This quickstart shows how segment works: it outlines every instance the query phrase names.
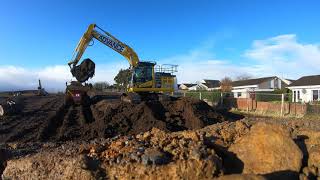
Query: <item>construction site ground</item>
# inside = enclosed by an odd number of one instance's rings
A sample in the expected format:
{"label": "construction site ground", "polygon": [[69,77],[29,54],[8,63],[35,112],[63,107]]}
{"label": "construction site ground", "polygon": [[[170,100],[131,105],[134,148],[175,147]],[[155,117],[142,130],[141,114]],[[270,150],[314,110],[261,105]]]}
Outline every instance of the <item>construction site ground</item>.
{"label": "construction site ground", "polygon": [[41,179],[45,178],[54,179],[210,179],[214,178],[229,179],[257,179],[298,178],[320,178],[320,117],[289,118],[263,117],[242,115],[215,109],[202,101],[190,98],[172,98],[171,100],[142,102],[138,104],[120,102],[118,94],[114,93],[105,95],[95,99],[93,104],[88,108],[77,106],[65,107],[63,95],[35,96],[23,96],[23,111],[19,114],[0,117],[0,157],[2,178],[21,179]]}

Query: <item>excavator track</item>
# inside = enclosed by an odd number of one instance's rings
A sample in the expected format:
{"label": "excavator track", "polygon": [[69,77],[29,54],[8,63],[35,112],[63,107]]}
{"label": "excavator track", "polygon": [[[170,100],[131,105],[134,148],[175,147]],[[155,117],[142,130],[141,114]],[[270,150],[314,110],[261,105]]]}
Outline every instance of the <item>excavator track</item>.
{"label": "excavator track", "polygon": [[121,101],[129,103],[138,104],[143,101],[162,101],[171,99],[172,97],[168,96],[170,95],[159,93],[139,93],[129,92],[131,93],[126,93],[122,94],[121,99]]}

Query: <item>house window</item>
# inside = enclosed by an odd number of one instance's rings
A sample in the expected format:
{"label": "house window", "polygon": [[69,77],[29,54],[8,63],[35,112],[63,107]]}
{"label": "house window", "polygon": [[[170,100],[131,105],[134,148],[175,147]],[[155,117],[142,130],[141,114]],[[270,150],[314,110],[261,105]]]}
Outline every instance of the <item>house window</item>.
{"label": "house window", "polygon": [[237,95],[237,97],[241,97],[242,93],[240,92],[238,92]]}
{"label": "house window", "polygon": [[297,100],[300,101],[300,91],[297,91]]}
{"label": "house window", "polygon": [[293,91],[293,101],[296,102],[296,91]]}
{"label": "house window", "polygon": [[313,93],[313,101],[315,101],[319,99],[319,94],[318,90],[314,90],[312,91]]}

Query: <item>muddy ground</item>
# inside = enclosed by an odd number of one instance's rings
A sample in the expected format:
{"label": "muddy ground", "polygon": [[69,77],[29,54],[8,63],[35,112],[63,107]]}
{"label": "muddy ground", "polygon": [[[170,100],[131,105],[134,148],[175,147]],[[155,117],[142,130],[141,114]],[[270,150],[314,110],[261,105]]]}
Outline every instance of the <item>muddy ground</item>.
{"label": "muddy ground", "polygon": [[[233,167],[240,159],[231,159],[229,150],[251,131],[251,127],[258,123],[262,122],[276,125],[287,130],[280,135],[288,133],[292,142],[296,143],[303,155],[298,169],[280,174],[284,177],[293,178],[316,178],[320,172],[314,165],[308,165],[310,149],[320,146],[320,136],[311,134],[320,132],[320,118],[316,116],[302,119],[282,118],[271,118],[241,115],[223,111],[219,111],[209,106],[205,102],[188,98],[181,98],[158,102],[143,102],[137,105],[120,102],[116,96],[107,96],[96,101],[90,108],[76,107],[65,107],[62,95],[52,95],[44,97],[23,97],[24,111],[18,115],[0,117],[0,140],[1,144],[0,159],[3,163],[4,177],[16,179],[23,177],[59,179],[133,179],[166,179],[166,175],[170,179],[188,179],[192,178],[209,179],[225,175],[243,173],[246,168]],[[260,171],[252,171],[251,174],[259,174],[263,176],[255,176],[252,178],[275,178],[279,169]],[[312,137],[316,138],[311,145],[303,144],[304,140]],[[280,161],[281,166],[293,163]]]}
{"label": "muddy ground", "polygon": [[89,109],[81,106],[72,106],[66,107],[64,104],[64,97],[61,95],[51,95],[46,97],[35,96],[23,97],[23,111],[16,115],[0,117],[0,142],[4,143],[13,142],[55,142],[73,140],[79,141],[84,140],[91,140],[97,138],[110,138],[119,135],[133,135],[150,130],[154,127],[169,132],[197,129],[202,128],[208,125],[230,120],[231,121],[242,118],[243,116],[230,113],[227,114],[213,109],[204,102],[198,100],[186,98],[155,102],[148,101],[137,104],[133,104],[121,102],[116,96],[105,97],[95,102]]}

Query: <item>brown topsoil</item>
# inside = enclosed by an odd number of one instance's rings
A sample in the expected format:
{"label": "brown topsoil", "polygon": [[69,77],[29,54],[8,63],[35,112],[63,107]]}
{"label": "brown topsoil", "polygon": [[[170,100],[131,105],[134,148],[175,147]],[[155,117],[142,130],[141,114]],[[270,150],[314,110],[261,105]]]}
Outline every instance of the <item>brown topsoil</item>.
{"label": "brown topsoil", "polygon": [[97,138],[107,138],[119,135],[132,135],[144,132],[156,128],[163,130],[166,132],[172,132],[184,130],[190,130],[202,128],[208,125],[234,119],[238,119],[242,116],[236,116],[230,113],[218,112],[206,103],[202,101],[190,98],[180,98],[164,101],[145,101],[138,104],[133,104],[122,102],[116,99],[107,99],[99,101],[94,104],[89,108],[79,106],[71,107],[65,107],[63,101],[63,96],[55,95],[44,97],[23,97],[24,110],[21,114],[1,117],[0,126],[0,142],[52,142],[74,140],[91,140]]}
{"label": "brown topsoil", "polygon": [[[4,178],[15,179],[180,179],[211,179],[215,178],[230,179],[315,179],[320,177],[320,125],[319,116],[299,119],[295,118],[272,118],[243,115],[218,110],[199,100],[188,98],[180,98],[154,102],[146,101],[139,104],[133,104],[120,102],[116,95],[106,96],[101,100],[97,101],[89,108],[79,106],[71,107],[65,107],[63,95],[50,95],[44,97],[34,96],[23,97],[23,111],[19,114],[0,117],[0,173]],[[295,155],[289,158],[281,152],[292,153],[295,148]],[[241,174],[246,172],[253,172],[253,174]],[[288,143],[291,147],[283,146]],[[227,176],[229,174],[240,174]]]}

